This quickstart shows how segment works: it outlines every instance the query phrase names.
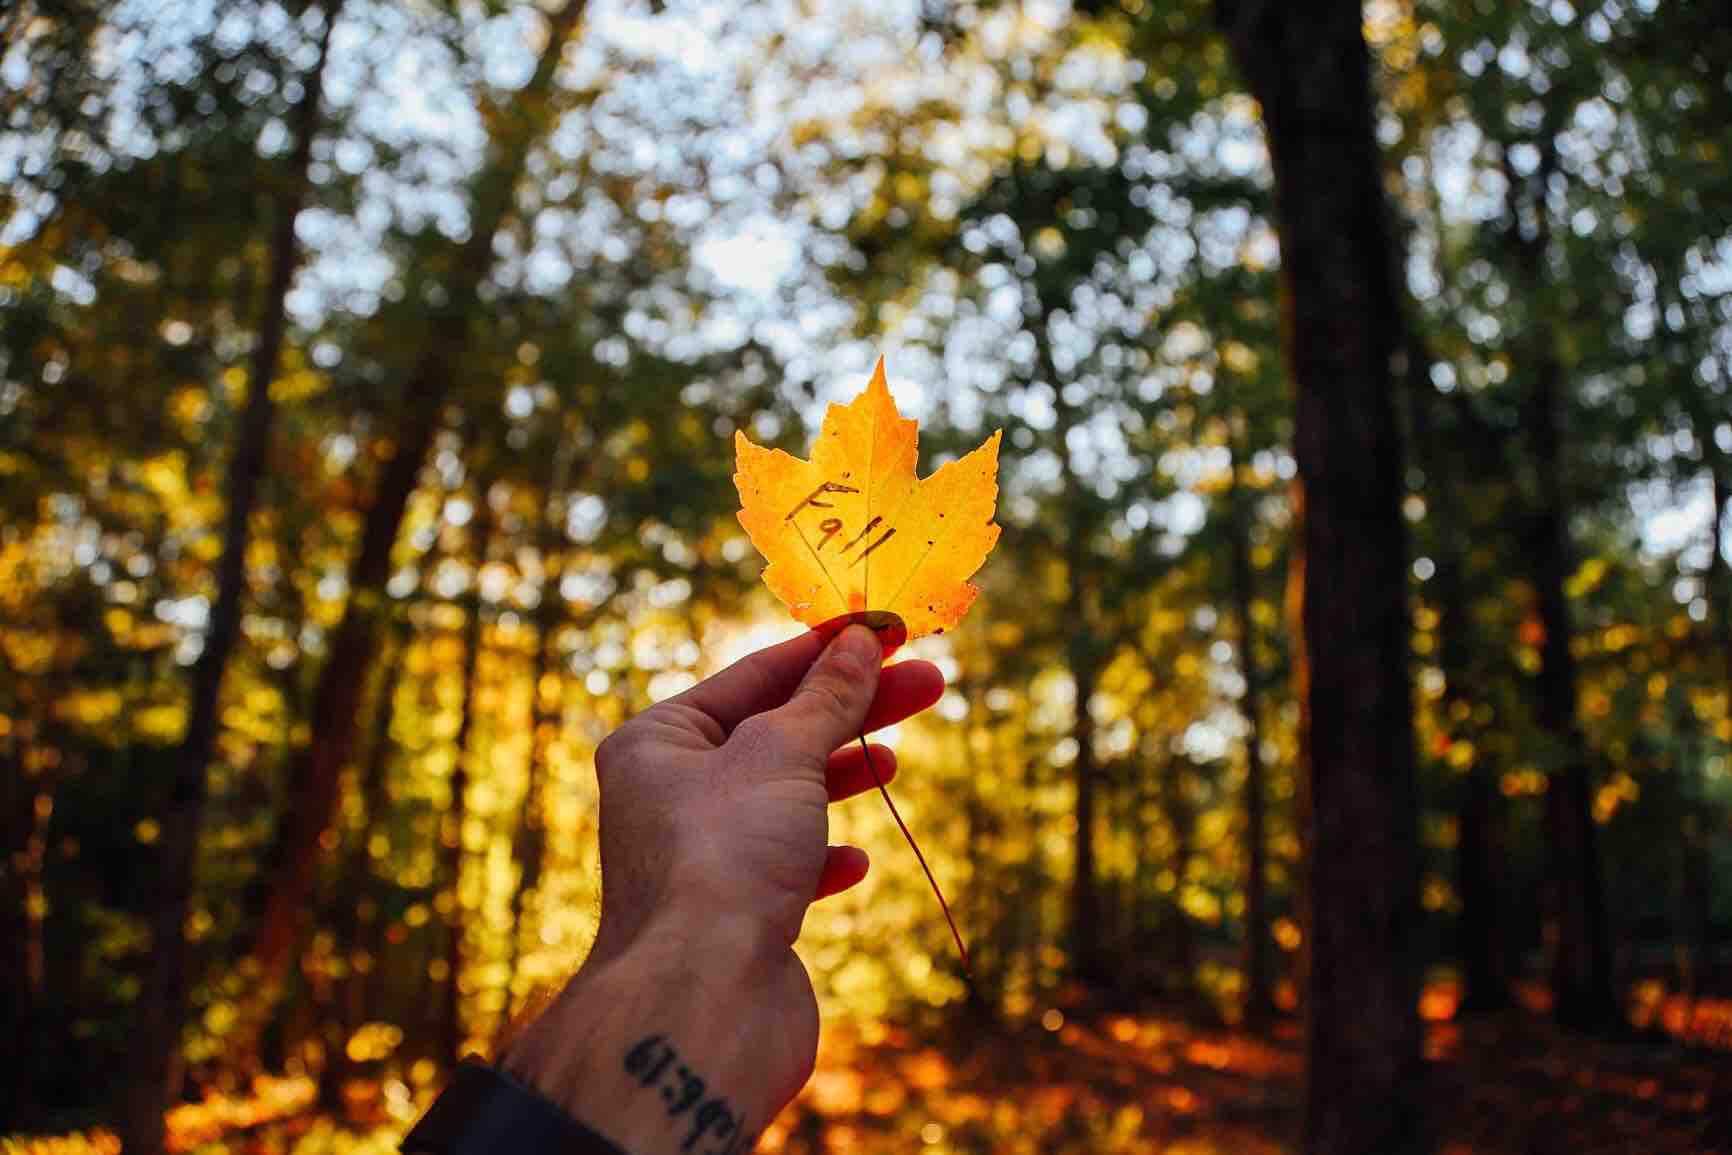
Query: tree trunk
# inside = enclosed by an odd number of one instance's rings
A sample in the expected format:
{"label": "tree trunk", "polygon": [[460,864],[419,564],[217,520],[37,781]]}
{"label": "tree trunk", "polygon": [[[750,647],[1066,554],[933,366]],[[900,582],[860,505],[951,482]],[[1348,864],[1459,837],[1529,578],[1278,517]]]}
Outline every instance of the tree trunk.
{"label": "tree trunk", "polygon": [[304,81],[305,92],[293,116],[296,141],[284,188],[275,207],[268,286],[248,376],[248,392],[228,464],[223,550],[217,569],[217,592],[202,650],[190,673],[189,717],[160,824],[161,867],[156,877],[139,880],[149,892],[143,904],[150,913],[151,947],[133,1029],[136,1059],[122,1099],[118,1129],[125,1150],[136,1155],[155,1155],[165,1149],[164,1112],[176,1096],[179,1038],[186,1010],[190,961],[184,928],[191,906],[210,764],[219,730],[220,691],[228,662],[239,641],[250,521],[267,464],[274,409],[270,389],[277,372],[287,324],[287,296],[302,256],[294,226],[307,200],[313,140],[320,126],[324,71],[341,2],[326,5],[317,58]]}
{"label": "tree trunk", "polygon": [[1463,991],[1459,1007],[1464,1011],[1493,1011],[1507,1008],[1512,1001],[1501,904],[1499,900],[1499,865],[1505,860],[1501,800],[1495,768],[1479,755],[1466,773],[1458,816],[1457,865],[1457,892],[1461,907],[1457,928],[1457,947],[1462,969]]}
{"label": "tree trunk", "polygon": [[1727,540],[1727,523],[1732,520],[1732,465],[1723,451],[1717,454],[1718,466],[1712,478],[1713,524],[1710,540],[1712,555],[1707,575],[1710,604],[1718,602],[1725,676],[1732,680],[1732,560],[1727,557],[1732,547]]}
{"label": "tree trunk", "polygon": [[1528,439],[1539,486],[1539,501],[1527,547],[1544,638],[1541,644],[1542,667],[1536,679],[1537,719],[1562,763],[1550,769],[1545,804],[1548,858],[1547,898],[1555,945],[1550,968],[1555,1017],[1560,1024],[1585,1028],[1607,1028],[1618,1020],[1618,1005],[1612,989],[1611,954],[1586,742],[1576,719],[1577,671],[1571,647],[1572,623],[1565,587],[1574,567],[1562,477],[1561,395],[1562,369],[1555,356],[1541,355],[1532,369],[1531,401],[1527,417]]}
{"label": "tree trunk", "polygon": [[[1571,646],[1573,628],[1566,587],[1575,565],[1570,535],[1564,440],[1566,377],[1546,313],[1550,275],[1546,266],[1551,237],[1547,197],[1551,176],[1558,170],[1556,107],[1547,107],[1532,141],[1541,157],[1532,177],[1521,178],[1503,150],[1506,191],[1504,238],[1529,316],[1520,352],[1529,384],[1522,418],[1536,489],[1529,531],[1522,542],[1543,634],[1540,669],[1534,684],[1536,721],[1552,747],[1544,814],[1548,860],[1544,902],[1553,947],[1550,969],[1554,1019],[1566,1026],[1603,1029],[1618,1021],[1618,1005],[1612,988],[1611,951],[1596,827],[1592,815],[1592,785],[1587,744],[1576,717],[1577,673]],[[1524,233],[1520,199],[1525,192],[1533,226]]]}
{"label": "tree trunk", "polygon": [[[1689,398],[1687,407],[1693,439],[1698,443],[1701,464],[1709,475],[1711,503],[1709,534],[1710,556],[1702,574],[1704,596],[1710,608],[1710,618],[1718,632],[1722,677],[1732,681],[1732,558],[1728,558],[1727,524],[1732,518],[1732,454],[1718,444],[1714,402],[1700,395],[1701,385],[1691,379],[1685,383]],[[1732,382],[1732,356],[1719,359],[1721,380]]]}
{"label": "tree trunk", "polygon": [[1245,685],[1240,709],[1246,728],[1244,802],[1246,855],[1244,937],[1241,945],[1244,986],[1242,1009],[1243,1022],[1254,1029],[1267,1023],[1273,1016],[1267,904],[1266,825],[1266,779],[1261,736],[1262,677],[1256,658],[1256,634],[1252,610],[1255,598],[1255,580],[1250,541],[1252,514],[1240,485],[1239,471],[1245,462],[1237,431],[1230,430],[1229,548],[1232,583],[1232,610],[1236,623],[1241,670]]}
{"label": "tree trunk", "polygon": [[279,988],[301,930],[301,914],[312,889],[320,839],[335,813],[341,771],[353,751],[360,694],[377,645],[384,584],[389,576],[391,554],[409,499],[440,423],[441,410],[456,388],[481,285],[494,265],[493,240],[512,210],[513,197],[534,143],[551,122],[553,82],[564,51],[585,8],[586,0],[568,0],[549,20],[548,38],[529,83],[507,103],[489,111],[490,158],[474,189],[470,237],[455,250],[446,305],[438,311],[426,333],[426,345],[408,380],[409,416],[368,510],[360,549],[349,574],[349,598],[314,693],[312,742],[307,757],[298,763],[286,790],[285,813],[270,859],[269,890],[253,947],[265,999]]}
{"label": "tree trunk", "polygon": [[449,973],[443,986],[442,1058],[450,1063],[459,1060],[466,1037],[463,1029],[461,980],[465,958],[465,933],[467,925],[461,900],[461,885],[464,856],[463,831],[467,816],[468,756],[475,725],[484,634],[481,577],[487,561],[492,535],[493,516],[489,496],[491,481],[477,480],[476,511],[470,524],[475,566],[473,584],[469,593],[470,609],[465,626],[463,690],[459,727],[453,740],[455,755],[451,773],[449,809],[440,826],[440,854],[450,905],[446,917],[446,962]]}
{"label": "tree trunk", "polygon": [[1407,545],[1399,504],[1405,481],[1393,401],[1392,358],[1402,346],[1401,289],[1385,209],[1360,4],[1343,0],[1298,7],[1261,0],[1217,0],[1218,15],[1262,110],[1275,175],[1290,377],[1294,384],[1303,580],[1295,673],[1302,710],[1301,829],[1306,858],[1301,903],[1306,925],[1302,970],[1307,1076],[1304,1148],[1329,1155],[1383,1155],[1420,1150],[1418,1103],[1419,1062],[1416,826],[1406,593]]}
{"label": "tree trunk", "polygon": [[[969,678],[952,686],[968,702],[968,723],[959,735],[964,749],[960,764],[965,773],[963,806],[968,873],[964,894],[966,925],[997,930],[1003,923],[997,903],[1002,888],[996,885],[991,864],[1001,860],[994,823],[983,793],[983,783],[991,772],[977,752],[989,740],[980,722],[987,714],[981,682]],[[972,1022],[981,1026],[991,1021],[1003,991],[1003,967],[998,935],[992,932],[984,941],[977,936],[971,956],[973,972],[963,1013]]]}
{"label": "tree trunk", "polygon": [[[1407,353],[1407,393],[1416,453],[1424,473],[1429,522],[1435,526],[1432,554],[1434,572],[1429,584],[1437,614],[1437,661],[1446,689],[1440,707],[1447,718],[1456,702],[1469,705],[1467,692],[1472,683],[1473,626],[1466,582],[1466,551],[1472,538],[1460,497],[1469,481],[1459,466],[1460,445],[1452,454],[1439,431],[1440,397],[1428,379],[1432,356],[1419,339],[1413,339]],[[1495,767],[1479,749],[1461,779],[1457,812],[1456,889],[1461,909],[1456,921],[1456,946],[1461,968],[1463,1011],[1494,1011],[1511,1004],[1499,879],[1504,859],[1502,803]],[[1483,431],[1475,430],[1457,437],[1476,436]]]}
{"label": "tree trunk", "polygon": [[531,746],[521,813],[513,841],[513,857],[519,870],[511,901],[504,1019],[510,1020],[521,961],[525,900],[539,888],[546,849],[545,812],[545,783],[563,712],[562,694],[556,696],[550,709],[544,684],[554,669],[554,647],[564,615],[564,600],[559,588],[563,561],[564,520],[555,511],[562,511],[576,439],[567,432],[556,449],[545,495],[538,547],[544,576],[535,615],[537,646],[531,679]]}
{"label": "tree trunk", "polygon": [[350,573],[349,602],[334,634],[314,692],[311,721],[312,740],[306,752],[295,763],[283,799],[283,814],[264,876],[269,888],[252,948],[267,999],[281,986],[300,935],[303,911],[313,889],[322,836],[335,813],[342,770],[351,757],[365,684],[386,610],[384,591],[397,532],[438,424],[439,405],[419,410],[386,466],[365,523],[361,548]]}
{"label": "tree trunk", "polygon": [[355,1068],[348,1058],[345,1045],[368,1016],[368,977],[378,968],[378,932],[381,914],[372,900],[371,832],[380,828],[387,801],[387,774],[394,745],[389,734],[395,717],[395,699],[403,670],[408,630],[406,622],[395,631],[405,640],[395,647],[392,660],[385,663],[374,698],[370,744],[359,787],[363,801],[363,816],[358,839],[347,849],[341,888],[335,899],[342,905],[336,928],[337,949],[344,955],[346,967],[336,999],[336,1012],[326,1034],[325,1064],[320,1081],[320,1104],[329,1113],[343,1109],[342,1089]]}
{"label": "tree trunk", "polygon": [[1101,892],[1095,855],[1099,769],[1093,745],[1094,723],[1088,707],[1095,690],[1100,667],[1099,642],[1094,631],[1098,596],[1091,586],[1088,550],[1091,521],[1082,482],[1072,460],[1068,434],[1075,422],[1074,408],[1066,401],[1046,330],[1051,311],[1044,301],[1040,302],[1036,344],[1041,371],[1058,398],[1056,434],[1060,444],[1067,515],[1063,551],[1066,570],[1067,596],[1061,628],[1067,632],[1066,659],[1075,689],[1072,739],[1077,748],[1073,768],[1075,790],[1072,887],[1069,899],[1070,974],[1087,988],[1104,989],[1112,982],[1103,944]]}
{"label": "tree trunk", "polygon": [[[0,936],[3,945],[9,1019],[4,1039],[15,1055],[26,1055],[45,1044],[42,1029],[46,1024],[46,957],[43,940],[45,899],[43,876],[56,777],[51,768],[51,754],[42,742],[41,724],[33,718],[39,713],[29,696],[21,695],[14,709],[16,720],[11,733],[1,740],[11,751],[4,775],[5,860],[0,862],[0,897],[5,904]],[[0,1108],[5,1108],[8,1130],[26,1131],[39,1112],[36,1076],[30,1063],[9,1063]],[[50,703],[57,698],[56,680],[45,686],[43,696]]]}
{"label": "tree trunk", "polygon": [[1680,858],[1679,918],[1676,953],[1678,965],[1680,994],[1691,1005],[1704,994],[1706,976],[1710,968],[1711,878],[1712,873],[1707,834],[1713,819],[1708,807],[1702,803],[1698,788],[1698,797],[1691,799],[1681,825],[1679,854]]}
{"label": "tree trunk", "polygon": [[[28,812],[33,806],[35,793],[26,777],[21,740],[15,731],[0,738],[0,747],[7,751],[6,767],[0,771],[0,818],[5,824],[0,872],[0,956],[5,974],[17,976],[27,973],[27,886],[25,882],[29,834]],[[3,1044],[15,1055],[27,1054],[37,1039],[34,1027],[36,1001],[27,984],[15,978],[6,983],[7,1020]],[[34,1097],[29,1064],[11,1063],[4,1077],[4,1098],[0,1098],[0,1108],[20,1131],[28,1125],[28,1105]]]}
{"label": "tree trunk", "polygon": [[1197,995],[1197,957],[1195,928],[1181,901],[1194,852],[1194,814],[1184,791],[1185,758],[1170,758],[1160,781],[1160,799],[1162,811],[1173,841],[1173,851],[1170,867],[1176,879],[1172,897],[1173,927],[1171,937],[1171,980],[1165,987],[1181,1003],[1191,1003]]}
{"label": "tree trunk", "polygon": [[1080,544],[1071,548],[1070,587],[1066,619],[1073,633],[1066,651],[1075,690],[1074,722],[1071,735],[1076,747],[1073,771],[1075,786],[1073,872],[1070,906],[1071,974],[1086,986],[1098,989],[1109,985],[1110,978],[1101,940],[1101,901],[1095,854],[1096,807],[1099,772],[1093,746],[1094,722],[1088,706],[1096,687],[1098,671],[1094,640],[1085,627],[1087,593]]}

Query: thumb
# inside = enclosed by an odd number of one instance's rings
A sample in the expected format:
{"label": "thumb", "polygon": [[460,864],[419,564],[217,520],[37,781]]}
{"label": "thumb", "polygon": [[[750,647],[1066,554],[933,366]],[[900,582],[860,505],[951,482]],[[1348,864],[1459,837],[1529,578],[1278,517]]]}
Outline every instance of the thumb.
{"label": "thumb", "polygon": [[812,666],[790,699],[768,716],[791,755],[822,765],[829,755],[859,733],[875,695],[880,675],[881,650],[876,636],[866,627],[852,624],[836,638]]}

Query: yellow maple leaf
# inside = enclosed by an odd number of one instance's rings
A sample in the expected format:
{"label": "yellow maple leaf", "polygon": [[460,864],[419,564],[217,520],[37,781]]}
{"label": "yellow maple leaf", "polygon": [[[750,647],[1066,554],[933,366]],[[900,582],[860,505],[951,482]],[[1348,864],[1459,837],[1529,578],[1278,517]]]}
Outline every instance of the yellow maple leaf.
{"label": "yellow maple leaf", "polygon": [[866,389],[848,405],[830,405],[809,461],[754,444],[744,433],[736,433],[736,484],[743,505],[738,519],[767,562],[763,580],[801,623],[816,626],[846,614],[870,610],[891,612],[903,619],[909,639],[946,630],[960,620],[979,592],[968,580],[981,566],[1001,533],[995,521],[999,431],[970,453],[922,479],[916,477],[918,424],[901,416],[890,393],[881,357]]}

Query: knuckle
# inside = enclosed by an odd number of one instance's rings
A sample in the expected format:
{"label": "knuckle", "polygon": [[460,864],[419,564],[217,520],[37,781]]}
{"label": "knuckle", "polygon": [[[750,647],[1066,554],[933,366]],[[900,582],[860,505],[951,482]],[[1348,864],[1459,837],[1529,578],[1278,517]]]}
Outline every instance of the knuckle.
{"label": "knuckle", "polygon": [[864,657],[853,649],[842,649],[827,653],[825,662],[818,672],[820,676],[831,676],[845,683],[856,683],[868,676],[869,668]]}
{"label": "knuckle", "polygon": [[629,721],[608,734],[596,748],[594,762],[598,779],[607,778],[620,765],[629,759],[634,748],[638,743],[638,732]]}
{"label": "knuckle", "polygon": [[800,695],[818,708],[836,717],[846,717],[854,711],[855,684],[844,670],[822,672],[812,677],[801,687]]}

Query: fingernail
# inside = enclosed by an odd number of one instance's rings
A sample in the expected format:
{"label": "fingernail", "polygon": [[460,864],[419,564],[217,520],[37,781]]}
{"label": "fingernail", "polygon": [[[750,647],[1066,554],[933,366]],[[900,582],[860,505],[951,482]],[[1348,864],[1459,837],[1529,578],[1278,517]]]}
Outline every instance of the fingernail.
{"label": "fingernail", "polygon": [[879,660],[882,652],[876,637],[866,626],[851,625],[838,636],[834,643],[832,652],[838,657],[853,659],[864,665],[876,664]]}

